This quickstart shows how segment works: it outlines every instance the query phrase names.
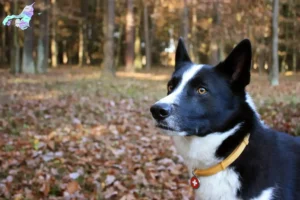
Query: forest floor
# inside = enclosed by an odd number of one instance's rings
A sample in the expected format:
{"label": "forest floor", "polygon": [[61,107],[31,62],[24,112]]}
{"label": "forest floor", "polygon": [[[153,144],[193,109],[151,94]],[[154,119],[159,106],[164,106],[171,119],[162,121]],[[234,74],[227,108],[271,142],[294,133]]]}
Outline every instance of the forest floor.
{"label": "forest floor", "polygon": [[[120,199],[124,200],[141,199],[191,199],[193,192],[188,183],[188,174],[181,157],[178,156],[169,137],[162,134],[154,128],[149,109],[154,102],[166,94],[166,83],[171,71],[167,70],[150,73],[140,73],[130,74],[122,72],[117,72],[117,78],[108,79],[101,77],[100,72],[95,68],[52,69],[47,75],[28,75],[12,76],[6,71],[0,71],[0,199],[64,199],[74,197],[78,199]],[[248,89],[256,104],[263,120],[270,126],[293,135],[300,135],[300,75],[284,76],[280,77],[280,86],[270,87],[266,76],[260,77],[254,74],[252,78],[252,83]]]}

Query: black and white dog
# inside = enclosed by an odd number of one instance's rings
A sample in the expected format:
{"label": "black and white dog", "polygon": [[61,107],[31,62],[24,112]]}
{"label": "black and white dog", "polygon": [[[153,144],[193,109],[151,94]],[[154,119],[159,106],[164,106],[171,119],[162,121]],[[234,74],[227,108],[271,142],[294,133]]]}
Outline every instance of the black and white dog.
{"label": "black and white dog", "polygon": [[249,40],[245,39],[238,44],[224,61],[213,67],[209,65],[201,65],[192,63],[182,40],[179,39],[176,55],[176,61],[175,70],[168,84],[168,95],[154,104],[150,109],[158,127],[168,134],[172,136],[177,150],[183,157],[190,172],[194,169],[206,169],[217,164],[230,155],[233,151],[242,141],[246,135],[250,134],[249,143],[238,158],[227,168],[211,176],[199,177],[201,185],[196,191],[196,199],[211,200],[271,200],[275,199],[300,200],[300,139],[288,135],[271,129],[264,125],[255,109],[254,103],[245,90],[250,81],[251,57],[251,44]]}

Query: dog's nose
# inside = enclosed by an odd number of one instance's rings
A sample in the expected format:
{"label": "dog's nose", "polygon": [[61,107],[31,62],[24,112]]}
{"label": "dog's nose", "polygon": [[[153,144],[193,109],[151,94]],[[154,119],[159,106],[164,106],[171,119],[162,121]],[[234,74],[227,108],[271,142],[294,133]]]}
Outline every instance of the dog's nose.
{"label": "dog's nose", "polygon": [[150,110],[152,114],[153,118],[155,118],[157,120],[162,120],[168,117],[171,113],[172,108],[171,105],[164,103],[157,103],[152,106],[151,106]]}

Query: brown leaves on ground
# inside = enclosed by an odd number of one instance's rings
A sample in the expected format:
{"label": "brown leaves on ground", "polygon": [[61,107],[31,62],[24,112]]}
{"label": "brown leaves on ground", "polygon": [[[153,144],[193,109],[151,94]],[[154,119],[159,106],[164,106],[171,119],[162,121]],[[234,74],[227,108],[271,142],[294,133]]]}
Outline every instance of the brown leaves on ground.
{"label": "brown leaves on ground", "polygon": [[[188,174],[181,157],[177,154],[169,137],[161,134],[154,128],[148,107],[165,94],[165,86],[166,80],[151,80],[149,74],[147,80],[138,80],[133,77],[119,77],[113,80],[100,79],[100,73],[95,69],[75,69],[71,70],[55,70],[46,75],[32,76],[12,76],[5,72],[0,73],[0,131],[1,135],[0,146],[0,198],[13,199],[120,199],[124,200],[143,199],[192,199],[192,190],[188,183]],[[269,125],[292,134],[299,134],[299,115],[300,107],[293,95],[299,94],[300,86],[294,77],[284,80],[281,86],[270,89],[264,80],[257,78],[249,89],[255,100],[258,104],[263,118]]]}

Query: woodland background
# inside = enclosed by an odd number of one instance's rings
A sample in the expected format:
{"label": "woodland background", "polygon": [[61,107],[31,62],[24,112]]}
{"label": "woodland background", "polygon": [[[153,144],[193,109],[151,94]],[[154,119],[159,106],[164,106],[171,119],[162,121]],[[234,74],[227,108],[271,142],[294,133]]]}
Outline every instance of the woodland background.
{"label": "woodland background", "polygon": [[[296,136],[300,135],[300,49],[300,0],[50,0],[39,0],[34,3],[35,12],[28,29],[23,31],[13,26],[0,26],[0,199],[123,199],[191,199],[194,193],[188,183],[188,175],[182,159],[176,152],[169,137],[161,134],[153,125],[149,109],[154,102],[166,94],[166,83],[173,69],[174,63],[174,53],[178,37],[183,37],[193,62],[215,64],[222,60],[241,39],[248,38],[252,41],[253,49],[252,82],[247,89],[254,99],[262,118],[269,126]],[[7,15],[19,14],[26,5],[32,4],[33,0],[0,0],[0,16],[1,22]]]}

